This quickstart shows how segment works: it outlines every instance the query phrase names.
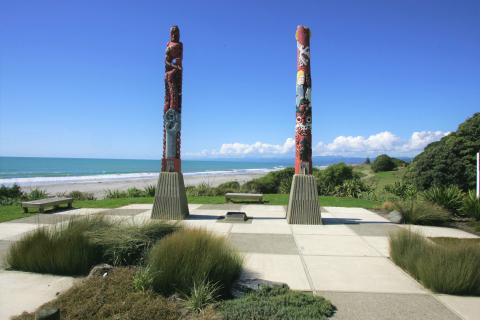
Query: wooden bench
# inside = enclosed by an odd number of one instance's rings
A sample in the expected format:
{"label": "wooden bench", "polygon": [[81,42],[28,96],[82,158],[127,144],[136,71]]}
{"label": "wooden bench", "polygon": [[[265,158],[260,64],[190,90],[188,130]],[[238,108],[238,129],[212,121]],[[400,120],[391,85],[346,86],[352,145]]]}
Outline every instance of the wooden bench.
{"label": "wooden bench", "polygon": [[263,194],[240,193],[239,193],[226,193],[225,196],[225,202],[242,201],[247,201],[263,203]]}
{"label": "wooden bench", "polygon": [[22,201],[21,205],[25,213],[28,213],[28,208],[38,208],[39,212],[43,213],[45,208],[48,207],[58,208],[60,204],[67,204],[67,208],[72,208],[73,198],[67,197],[53,197],[51,198],[47,198],[38,200],[23,202]]}

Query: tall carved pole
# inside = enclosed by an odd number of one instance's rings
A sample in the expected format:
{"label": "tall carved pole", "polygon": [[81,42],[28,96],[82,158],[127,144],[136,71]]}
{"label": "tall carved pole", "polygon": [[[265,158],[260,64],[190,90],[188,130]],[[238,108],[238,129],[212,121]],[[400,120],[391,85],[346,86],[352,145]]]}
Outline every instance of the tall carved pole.
{"label": "tall carved pole", "polygon": [[287,220],[289,224],[322,224],[316,179],[312,174],[312,117],[311,94],[310,53],[310,29],[304,26],[298,26],[296,31],[297,53],[296,102],[296,115],[295,138],[296,145],[295,172],[292,183],[287,211]]}
{"label": "tall carved pole", "polygon": [[170,40],[167,44],[165,56],[165,93],[164,116],[164,134],[162,168],[162,172],[181,172],[180,149],[180,145],[182,94],[182,75],[183,45],[180,41],[180,32],[178,26],[173,26],[170,31]]}
{"label": "tall carved pole", "polygon": [[297,71],[296,94],[296,135],[295,139],[296,145],[295,174],[312,174],[312,135],[311,131],[312,127],[311,89],[310,60],[310,30],[303,26],[298,26],[296,31],[297,51]]}
{"label": "tall carved pole", "polygon": [[167,44],[165,55],[165,95],[163,125],[163,153],[161,165],[161,170],[157,186],[152,213],[152,218],[161,219],[177,220],[185,218],[189,213],[183,178],[181,171],[181,159],[180,155],[181,133],[182,87],[182,77],[183,45],[180,41],[180,31],[178,26],[172,26],[170,30],[170,40]]}

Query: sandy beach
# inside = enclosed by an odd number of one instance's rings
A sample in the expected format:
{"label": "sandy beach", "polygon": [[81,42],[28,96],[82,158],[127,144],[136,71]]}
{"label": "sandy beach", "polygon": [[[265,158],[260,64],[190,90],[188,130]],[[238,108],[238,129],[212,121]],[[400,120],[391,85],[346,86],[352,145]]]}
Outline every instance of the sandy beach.
{"label": "sandy beach", "polygon": [[[58,193],[68,193],[72,191],[91,192],[98,198],[103,198],[106,190],[112,190],[116,189],[121,190],[126,190],[132,187],[140,188],[141,189],[149,185],[156,185],[157,181],[157,178],[153,178],[137,179],[123,179],[82,182],[52,182],[26,186],[22,186],[22,190],[29,191],[34,188],[38,188],[44,190],[50,194],[54,195]],[[185,186],[193,185],[197,185],[202,183],[206,183],[211,186],[215,186],[228,181],[237,181],[241,183],[263,176],[266,173],[237,173],[233,174],[208,174],[184,175]]]}

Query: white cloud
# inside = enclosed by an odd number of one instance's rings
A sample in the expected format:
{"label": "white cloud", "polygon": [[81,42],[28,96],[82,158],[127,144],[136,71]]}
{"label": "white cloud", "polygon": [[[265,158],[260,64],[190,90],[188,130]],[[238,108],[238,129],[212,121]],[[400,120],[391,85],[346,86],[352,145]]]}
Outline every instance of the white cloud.
{"label": "white cloud", "polygon": [[[354,156],[377,155],[381,153],[388,153],[392,155],[415,155],[422,151],[430,143],[439,140],[450,132],[434,131],[423,131],[413,132],[411,136],[406,140],[402,139],[389,131],[385,131],[368,136],[338,136],[329,143],[319,142],[313,149],[313,155],[335,155]],[[271,144],[260,142],[256,142],[252,144],[238,143],[240,142],[222,144],[218,150],[205,150],[195,153],[187,153],[186,156],[197,157],[236,157],[259,156],[270,156],[293,155],[295,148],[295,142],[293,138],[287,138],[283,144]]]}
{"label": "white cloud", "polygon": [[295,144],[294,138],[287,138],[284,143],[280,145],[264,143],[260,142],[256,142],[252,144],[234,143],[230,143],[222,144],[219,151],[214,153],[221,156],[238,156],[261,155],[282,155],[287,154],[293,151]]}
{"label": "white cloud", "polygon": [[386,153],[412,155],[419,153],[430,143],[439,140],[450,132],[428,131],[413,132],[410,138],[406,141],[388,131],[383,132],[366,137],[362,136],[340,136],[334,139],[331,143],[326,144],[319,142],[314,149],[314,154],[319,155],[360,155]]}

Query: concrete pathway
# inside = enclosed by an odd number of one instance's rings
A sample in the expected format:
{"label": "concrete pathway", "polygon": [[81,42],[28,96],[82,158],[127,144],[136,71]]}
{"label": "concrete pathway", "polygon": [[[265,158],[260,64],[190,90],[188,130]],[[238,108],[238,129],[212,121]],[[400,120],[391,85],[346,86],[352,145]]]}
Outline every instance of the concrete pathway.
{"label": "concrete pathway", "polygon": [[[245,268],[242,278],[259,278],[286,283],[293,289],[313,292],[331,300],[339,308],[333,319],[477,319],[480,312],[480,297],[464,297],[433,294],[391,261],[389,257],[388,235],[402,228],[410,228],[427,236],[470,238],[477,236],[462,231],[448,228],[394,225],[379,215],[365,209],[328,207],[322,208],[324,225],[287,225],[285,218],[285,207],[279,206],[227,204],[221,205],[209,205],[189,204],[191,217],[183,222],[187,226],[204,228],[227,238],[245,256]],[[150,221],[151,205],[135,204],[116,209],[80,209],[47,215],[41,215],[0,224],[0,260],[7,247],[24,234],[41,226],[64,222],[71,217],[94,214],[102,214],[111,219],[135,223]],[[15,291],[17,296],[13,297],[9,294],[9,301],[18,301],[18,309],[32,310],[52,298],[52,292],[58,290],[53,287],[39,299],[30,299],[37,295],[26,290]],[[245,223],[226,223],[218,219],[228,211],[244,211],[253,219]],[[4,279],[15,278],[15,282],[21,282],[21,272],[1,271],[0,280],[3,288],[9,288],[15,283]],[[0,310],[4,310],[5,302],[0,294]],[[25,281],[29,281],[31,274],[25,274]],[[10,315],[20,313],[16,310],[11,311]],[[58,277],[48,276],[50,280]]]}

